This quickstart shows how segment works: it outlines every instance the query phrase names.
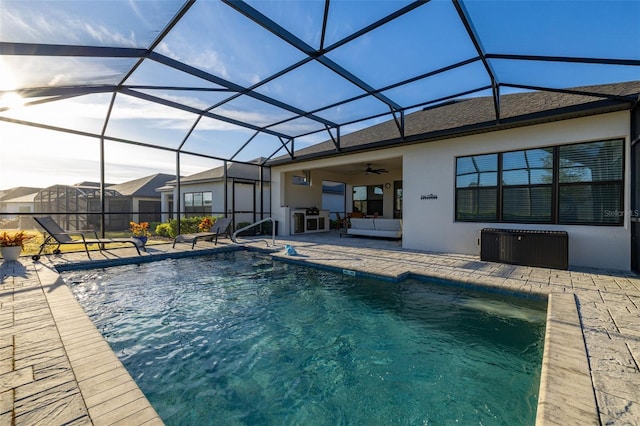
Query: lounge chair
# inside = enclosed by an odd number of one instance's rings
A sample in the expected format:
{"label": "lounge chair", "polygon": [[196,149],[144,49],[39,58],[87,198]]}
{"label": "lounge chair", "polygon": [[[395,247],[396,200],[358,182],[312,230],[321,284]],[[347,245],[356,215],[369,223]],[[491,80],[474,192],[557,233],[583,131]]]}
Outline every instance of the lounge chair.
{"label": "lounge chair", "polygon": [[[39,260],[43,251],[45,246],[57,244],[57,246],[54,250],[54,254],[60,254],[60,245],[69,244],[83,244],[89,258],[91,257],[88,249],[88,245],[93,244],[98,244],[99,250],[102,251],[105,244],[124,243],[132,244],[136,249],[139,255],[141,254],[139,248],[143,246],[142,242],[135,238],[114,238],[110,239],[102,238],[98,238],[96,231],[73,231],[68,232],[64,230],[50,217],[34,217],[34,219],[44,230],[48,235],[41,246],[37,255],[32,256],[32,260]],[[85,235],[86,232],[91,232],[94,237],[89,239]]]}
{"label": "lounge chair", "polygon": [[173,248],[175,248],[176,243],[183,242],[188,242],[192,243],[192,250],[194,247],[198,240],[207,240],[209,241],[214,240],[217,246],[218,235],[225,234],[229,237],[229,233],[228,229],[231,223],[231,218],[220,217],[216,220],[209,231],[189,234],[182,234],[175,237],[173,244]]}

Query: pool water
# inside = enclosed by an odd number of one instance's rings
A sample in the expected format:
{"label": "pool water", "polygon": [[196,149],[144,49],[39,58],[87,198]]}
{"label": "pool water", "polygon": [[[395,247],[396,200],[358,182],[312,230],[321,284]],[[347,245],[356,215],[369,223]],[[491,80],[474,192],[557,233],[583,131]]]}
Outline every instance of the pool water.
{"label": "pool water", "polygon": [[82,305],[167,425],[251,424],[337,425],[341,424],[526,425],[535,422],[546,313],[544,302],[492,294],[409,279],[398,283],[356,277],[274,261],[256,253],[235,252],[209,256],[62,274]]}

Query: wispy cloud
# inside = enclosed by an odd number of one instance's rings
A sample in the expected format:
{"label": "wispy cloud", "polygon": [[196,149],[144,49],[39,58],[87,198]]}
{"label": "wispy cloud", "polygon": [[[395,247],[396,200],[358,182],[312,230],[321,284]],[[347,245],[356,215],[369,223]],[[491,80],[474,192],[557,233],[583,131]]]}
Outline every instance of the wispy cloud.
{"label": "wispy cloud", "polygon": [[136,36],[134,32],[129,32],[127,35],[119,32],[113,32],[113,29],[102,25],[91,24],[83,21],[73,20],[70,24],[73,29],[75,26],[76,34],[81,37],[88,36],[92,40],[96,41],[100,45],[112,45],[128,47],[135,47],[139,44],[136,41]]}
{"label": "wispy cloud", "polygon": [[0,68],[3,72],[0,81],[0,90],[12,90],[18,88],[30,88],[52,86],[73,86],[103,84],[117,84],[136,61],[128,58],[106,59],[67,57],[53,57],[39,56],[35,57],[13,56],[0,57]]}
{"label": "wispy cloud", "polygon": [[[66,2],[39,2],[39,8],[34,8],[31,2],[16,3],[10,8],[6,8],[2,12],[3,34],[12,34],[16,41],[24,42],[93,45],[112,45],[128,47],[133,47],[140,43],[133,31],[122,32],[118,27],[119,22],[113,22],[97,21],[103,16],[94,16],[89,13],[85,13],[76,3]],[[87,2],[95,5],[101,3]]]}
{"label": "wispy cloud", "polygon": [[230,79],[230,75],[224,62],[221,58],[220,53],[210,48],[201,50],[192,44],[183,40],[182,42],[173,42],[171,47],[166,43],[160,43],[156,50],[160,53],[164,55],[202,69],[207,71],[215,75],[226,79]]}

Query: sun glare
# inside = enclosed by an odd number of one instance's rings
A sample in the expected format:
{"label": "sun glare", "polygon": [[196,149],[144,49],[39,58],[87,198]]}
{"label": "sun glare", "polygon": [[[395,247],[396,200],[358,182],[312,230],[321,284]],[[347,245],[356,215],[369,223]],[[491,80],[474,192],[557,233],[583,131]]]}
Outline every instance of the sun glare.
{"label": "sun glare", "polygon": [[0,91],[8,92],[15,90],[20,86],[14,72],[7,62],[0,56]]}
{"label": "sun glare", "polygon": [[0,110],[15,109],[24,106],[25,101],[18,93],[14,92],[5,92],[0,98]]}

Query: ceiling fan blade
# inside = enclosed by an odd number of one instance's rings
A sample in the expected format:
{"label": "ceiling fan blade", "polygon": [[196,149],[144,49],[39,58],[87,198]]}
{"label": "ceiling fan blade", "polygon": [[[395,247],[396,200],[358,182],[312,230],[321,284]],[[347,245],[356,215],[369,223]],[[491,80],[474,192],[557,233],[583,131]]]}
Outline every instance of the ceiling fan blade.
{"label": "ceiling fan blade", "polygon": [[388,173],[388,170],[387,170],[383,168],[374,169],[372,168],[370,163],[367,163],[366,165],[367,167],[364,172],[366,173],[364,174],[377,174]]}

